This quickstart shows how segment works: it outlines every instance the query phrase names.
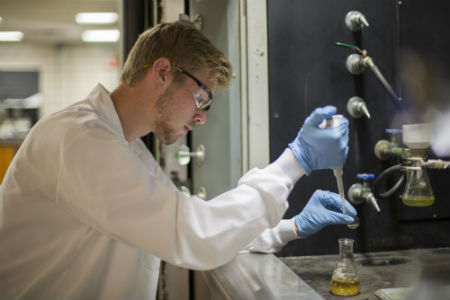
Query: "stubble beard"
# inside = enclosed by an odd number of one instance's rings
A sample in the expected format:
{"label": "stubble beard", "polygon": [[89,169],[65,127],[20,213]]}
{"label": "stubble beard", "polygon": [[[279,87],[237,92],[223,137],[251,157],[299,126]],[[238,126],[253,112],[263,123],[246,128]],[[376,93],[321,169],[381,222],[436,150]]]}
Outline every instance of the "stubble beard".
{"label": "stubble beard", "polygon": [[156,109],[157,115],[155,123],[155,128],[154,133],[164,144],[169,145],[175,143],[179,136],[175,132],[171,125],[171,120],[172,114],[170,108],[170,104],[173,100],[171,98],[171,94],[169,90],[167,90],[160,96],[156,103]]}

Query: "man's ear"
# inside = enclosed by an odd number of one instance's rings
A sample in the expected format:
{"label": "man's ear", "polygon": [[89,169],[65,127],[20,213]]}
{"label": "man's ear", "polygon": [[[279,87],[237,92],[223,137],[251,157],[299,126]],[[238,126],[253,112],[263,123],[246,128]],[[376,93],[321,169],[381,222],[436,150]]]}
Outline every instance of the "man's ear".
{"label": "man's ear", "polygon": [[172,67],[171,63],[168,58],[161,57],[154,61],[153,68],[152,70],[154,75],[159,79],[161,83],[167,83],[170,78]]}

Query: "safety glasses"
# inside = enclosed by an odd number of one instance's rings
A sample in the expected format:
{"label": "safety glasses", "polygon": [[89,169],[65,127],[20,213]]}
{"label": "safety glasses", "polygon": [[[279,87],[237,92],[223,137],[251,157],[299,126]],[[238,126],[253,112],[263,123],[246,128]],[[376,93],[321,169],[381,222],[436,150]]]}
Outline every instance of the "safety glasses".
{"label": "safety glasses", "polygon": [[[177,67],[176,71],[181,73],[184,74],[192,79],[200,88],[200,90],[192,93],[195,103],[197,108],[205,111],[209,110],[213,97],[213,95],[211,91],[206,85],[193,75],[190,73],[179,67]],[[145,63],[144,68],[152,67],[150,66],[152,65],[146,64]]]}
{"label": "safety glasses", "polygon": [[205,111],[209,110],[213,97],[213,95],[210,89],[203,83],[193,75],[181,68],[177,68],[177,71],[191,78],[200,88],[201,89],[197,92],[193,93],[193,95],[196,105],[197,108]]}

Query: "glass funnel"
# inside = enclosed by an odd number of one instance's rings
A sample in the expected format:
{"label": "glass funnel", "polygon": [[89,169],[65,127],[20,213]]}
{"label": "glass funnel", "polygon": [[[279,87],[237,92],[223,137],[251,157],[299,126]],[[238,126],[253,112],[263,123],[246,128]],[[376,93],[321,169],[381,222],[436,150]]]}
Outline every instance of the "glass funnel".
{"label": "glass funnel", "polygon": [[406,184],[404,192],[402,196],[402,201],[405,205],[410,206],[420,207],[427,206],[431,206],[435,202],[435,198],[433,193],[428,175],[426,169],[416,165],[406,169]]}
{"label": "glass funnel", "polygon": [[356,269],[353,252],[353,248],[354,240],[346,238],[342,238],[338,240],[339,246],[339,258],[334,269],[330,285],[330,293],[341,296],[350,296],[358,294],[360,291],[360,280],[357,274]]}

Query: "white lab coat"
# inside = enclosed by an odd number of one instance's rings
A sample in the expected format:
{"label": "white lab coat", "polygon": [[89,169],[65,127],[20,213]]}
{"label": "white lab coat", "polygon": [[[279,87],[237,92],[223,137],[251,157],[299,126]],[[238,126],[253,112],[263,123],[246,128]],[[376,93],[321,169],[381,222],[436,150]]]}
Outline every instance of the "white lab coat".
{"label": "white lab coat", "polygon": [[177,190],[165,175],[140,139],[130,143],[125,140],[120,121],[107,91],[100,84],[91,93],[87,99],[42,119],[30,132],[17,153],[5,177],[0,190],[0,298],[51,299],[155,299],[160,259],[181,267],[202,270],[214,268],[228,262],[244,247],[254,251],[274,251],[296,236],[292,220],[280,221],[288,206],[287,197],[297,179],[304,174],[290,150],[286,150],[277,161],[263,169],[252,169],[240,179],[236,188],[207,201],[194,197],[188,198]]}

